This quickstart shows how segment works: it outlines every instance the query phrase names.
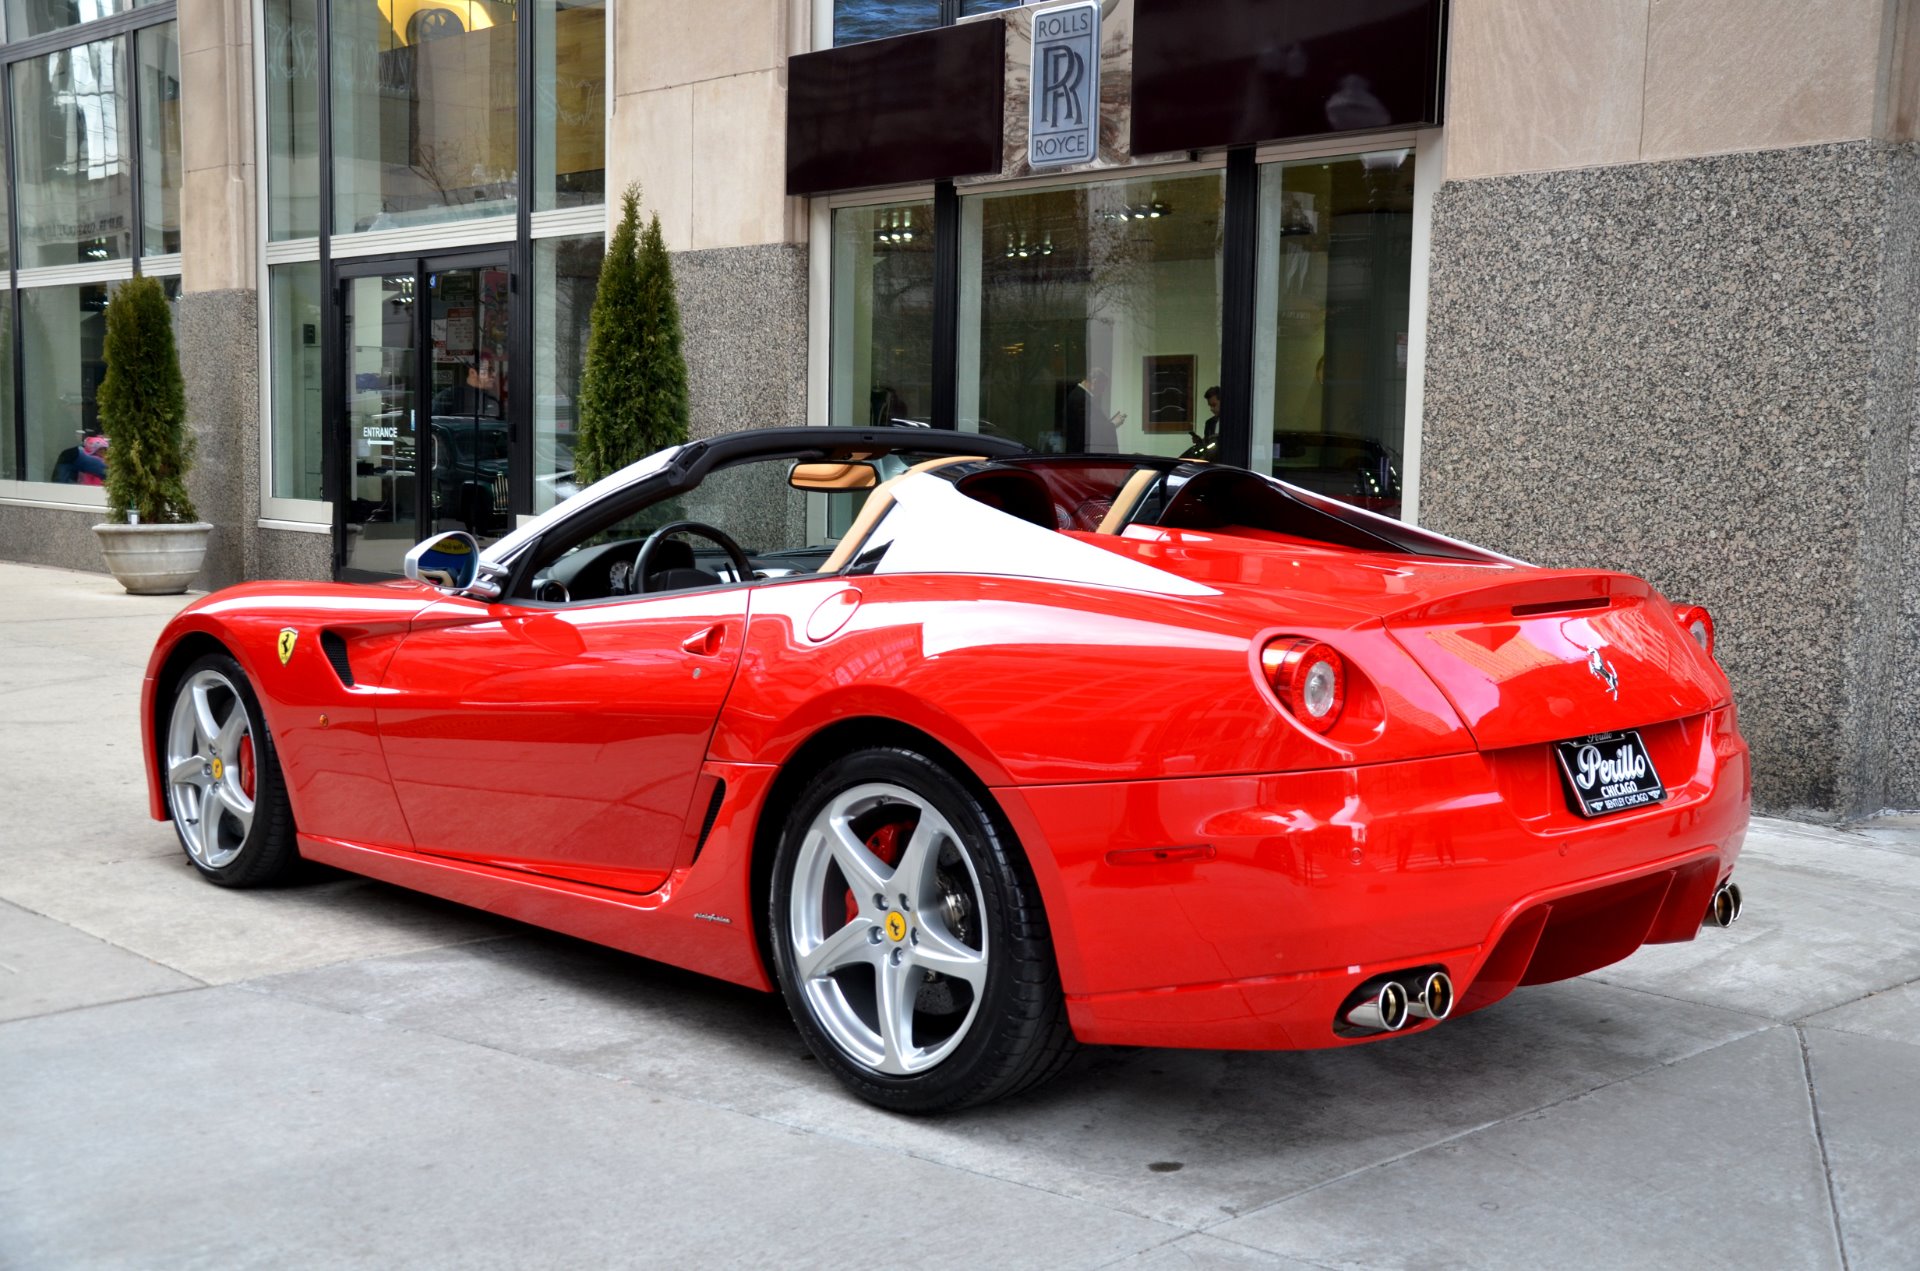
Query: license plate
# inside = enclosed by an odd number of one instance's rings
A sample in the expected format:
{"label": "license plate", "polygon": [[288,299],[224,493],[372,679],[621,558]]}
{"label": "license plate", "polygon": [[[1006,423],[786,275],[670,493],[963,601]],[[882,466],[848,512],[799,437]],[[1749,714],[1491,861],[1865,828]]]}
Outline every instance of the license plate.
{"label": "license plate", "polygon": [[1555,743],[1556,756],[1568,791],[1570,807],[1581,816],[1591,818],[1647,806],[1663,801],[1668,796],[1638,732],[1623,731]]}

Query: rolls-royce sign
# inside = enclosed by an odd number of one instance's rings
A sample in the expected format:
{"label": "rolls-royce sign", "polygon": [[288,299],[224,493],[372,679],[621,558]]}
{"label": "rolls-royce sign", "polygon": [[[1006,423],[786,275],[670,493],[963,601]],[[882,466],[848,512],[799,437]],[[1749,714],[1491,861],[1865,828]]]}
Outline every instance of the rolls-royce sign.
{"label": "rolls-royce sign", "polygon": [[1100,9],[1096,0],[1036,11],[1033,24],[1028,160],[1033,168],[1089,163],[1096,159],[1099,116],[1099,43]]}

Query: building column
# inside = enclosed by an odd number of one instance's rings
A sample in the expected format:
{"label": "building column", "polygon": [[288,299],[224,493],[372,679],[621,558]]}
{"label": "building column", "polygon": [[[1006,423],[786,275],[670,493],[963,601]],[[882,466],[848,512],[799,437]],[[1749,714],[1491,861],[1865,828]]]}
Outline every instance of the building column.
{"label": "building column", "polygon": [[259,334],[252,7],[248,0],[179,0],[183,137],[182,291],[176,311],[176,336],[187,390],[188,418],[197,443],[197,459],[190,486],[203,518],[217,525],[198,587],[221,587],[249,575],[260,503]]}
{"label": "building column", "polygon": [[658,212],[673,260],[682,316],[693,434],[700,437],[742,428],[804,424],[806,420],[808,284],[805,201],[785,196],[786,58],[810,45],[811,7],[803,0],[714,0],[695,6],[676,0],[624,0],[609,9],[614,23],[613,112],[609,130],[609,217],[620,214],[619,194],[630,181],[642,185],[642,217]]}
{"label": "building column", "polygon": [[1920,152],[1912,142],[1911,3],[1853,0],[1587,4],[1580,0],[1463,0],[1454,7],[1447,179],[1435,200],[1421,479],[1423,519],[1434,527],[1549,566],[1605,566],[1645,575],[1672,599],[1709,606],[1755,762],[1755,806],[1770,812],[1847,816],[1920,801],[1920,455],[1914,423],[1920,289]]}

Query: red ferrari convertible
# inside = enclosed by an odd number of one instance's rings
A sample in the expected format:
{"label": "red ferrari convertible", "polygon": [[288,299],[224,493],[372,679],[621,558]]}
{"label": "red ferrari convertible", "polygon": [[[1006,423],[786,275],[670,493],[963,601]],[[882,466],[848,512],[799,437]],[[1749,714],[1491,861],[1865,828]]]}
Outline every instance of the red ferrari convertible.
{"label": "red ferrari convertible", "polygon": [[631,466],[490,546],[450,533],[413,549],[402,581],[371,585],[256,582],[206,596],[170,623],[150,660],[143,705],[153,816],[171,820],[194,867],[222,886],[262,885],[306,857],[785,996],[798,1027],[826,1067],[865,1099],[903,1112],[956,1108],[1026,1089],[1058,1070],[1078,1042],[1277,1049],[1346,1045],[1427,1030],[1530,985],[1572,977],[1738,916],[1731,871],[1748,823],[1750,769],[1707,615],[1621,573],[1539,569],[1234,467],[1149,457],[1031,455],[995,438],[912,428],[759,430],[679,446]]}

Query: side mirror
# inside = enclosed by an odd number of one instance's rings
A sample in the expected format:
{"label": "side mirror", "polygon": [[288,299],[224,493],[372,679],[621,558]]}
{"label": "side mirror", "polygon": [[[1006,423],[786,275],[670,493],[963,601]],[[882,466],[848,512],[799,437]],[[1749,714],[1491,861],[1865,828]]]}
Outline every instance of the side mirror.
{"label": "side mirror", "polygon": [[[488,577],[493,571],[482,571],[479,543],[467,532],[450,532],[422,542],[411,548],[404,559],[403,570],[406,577],[454,594],[472,594],[481,599],[495,599],[499,594],[499,586]],[[492,594],[482,594],[483,588]]]}

